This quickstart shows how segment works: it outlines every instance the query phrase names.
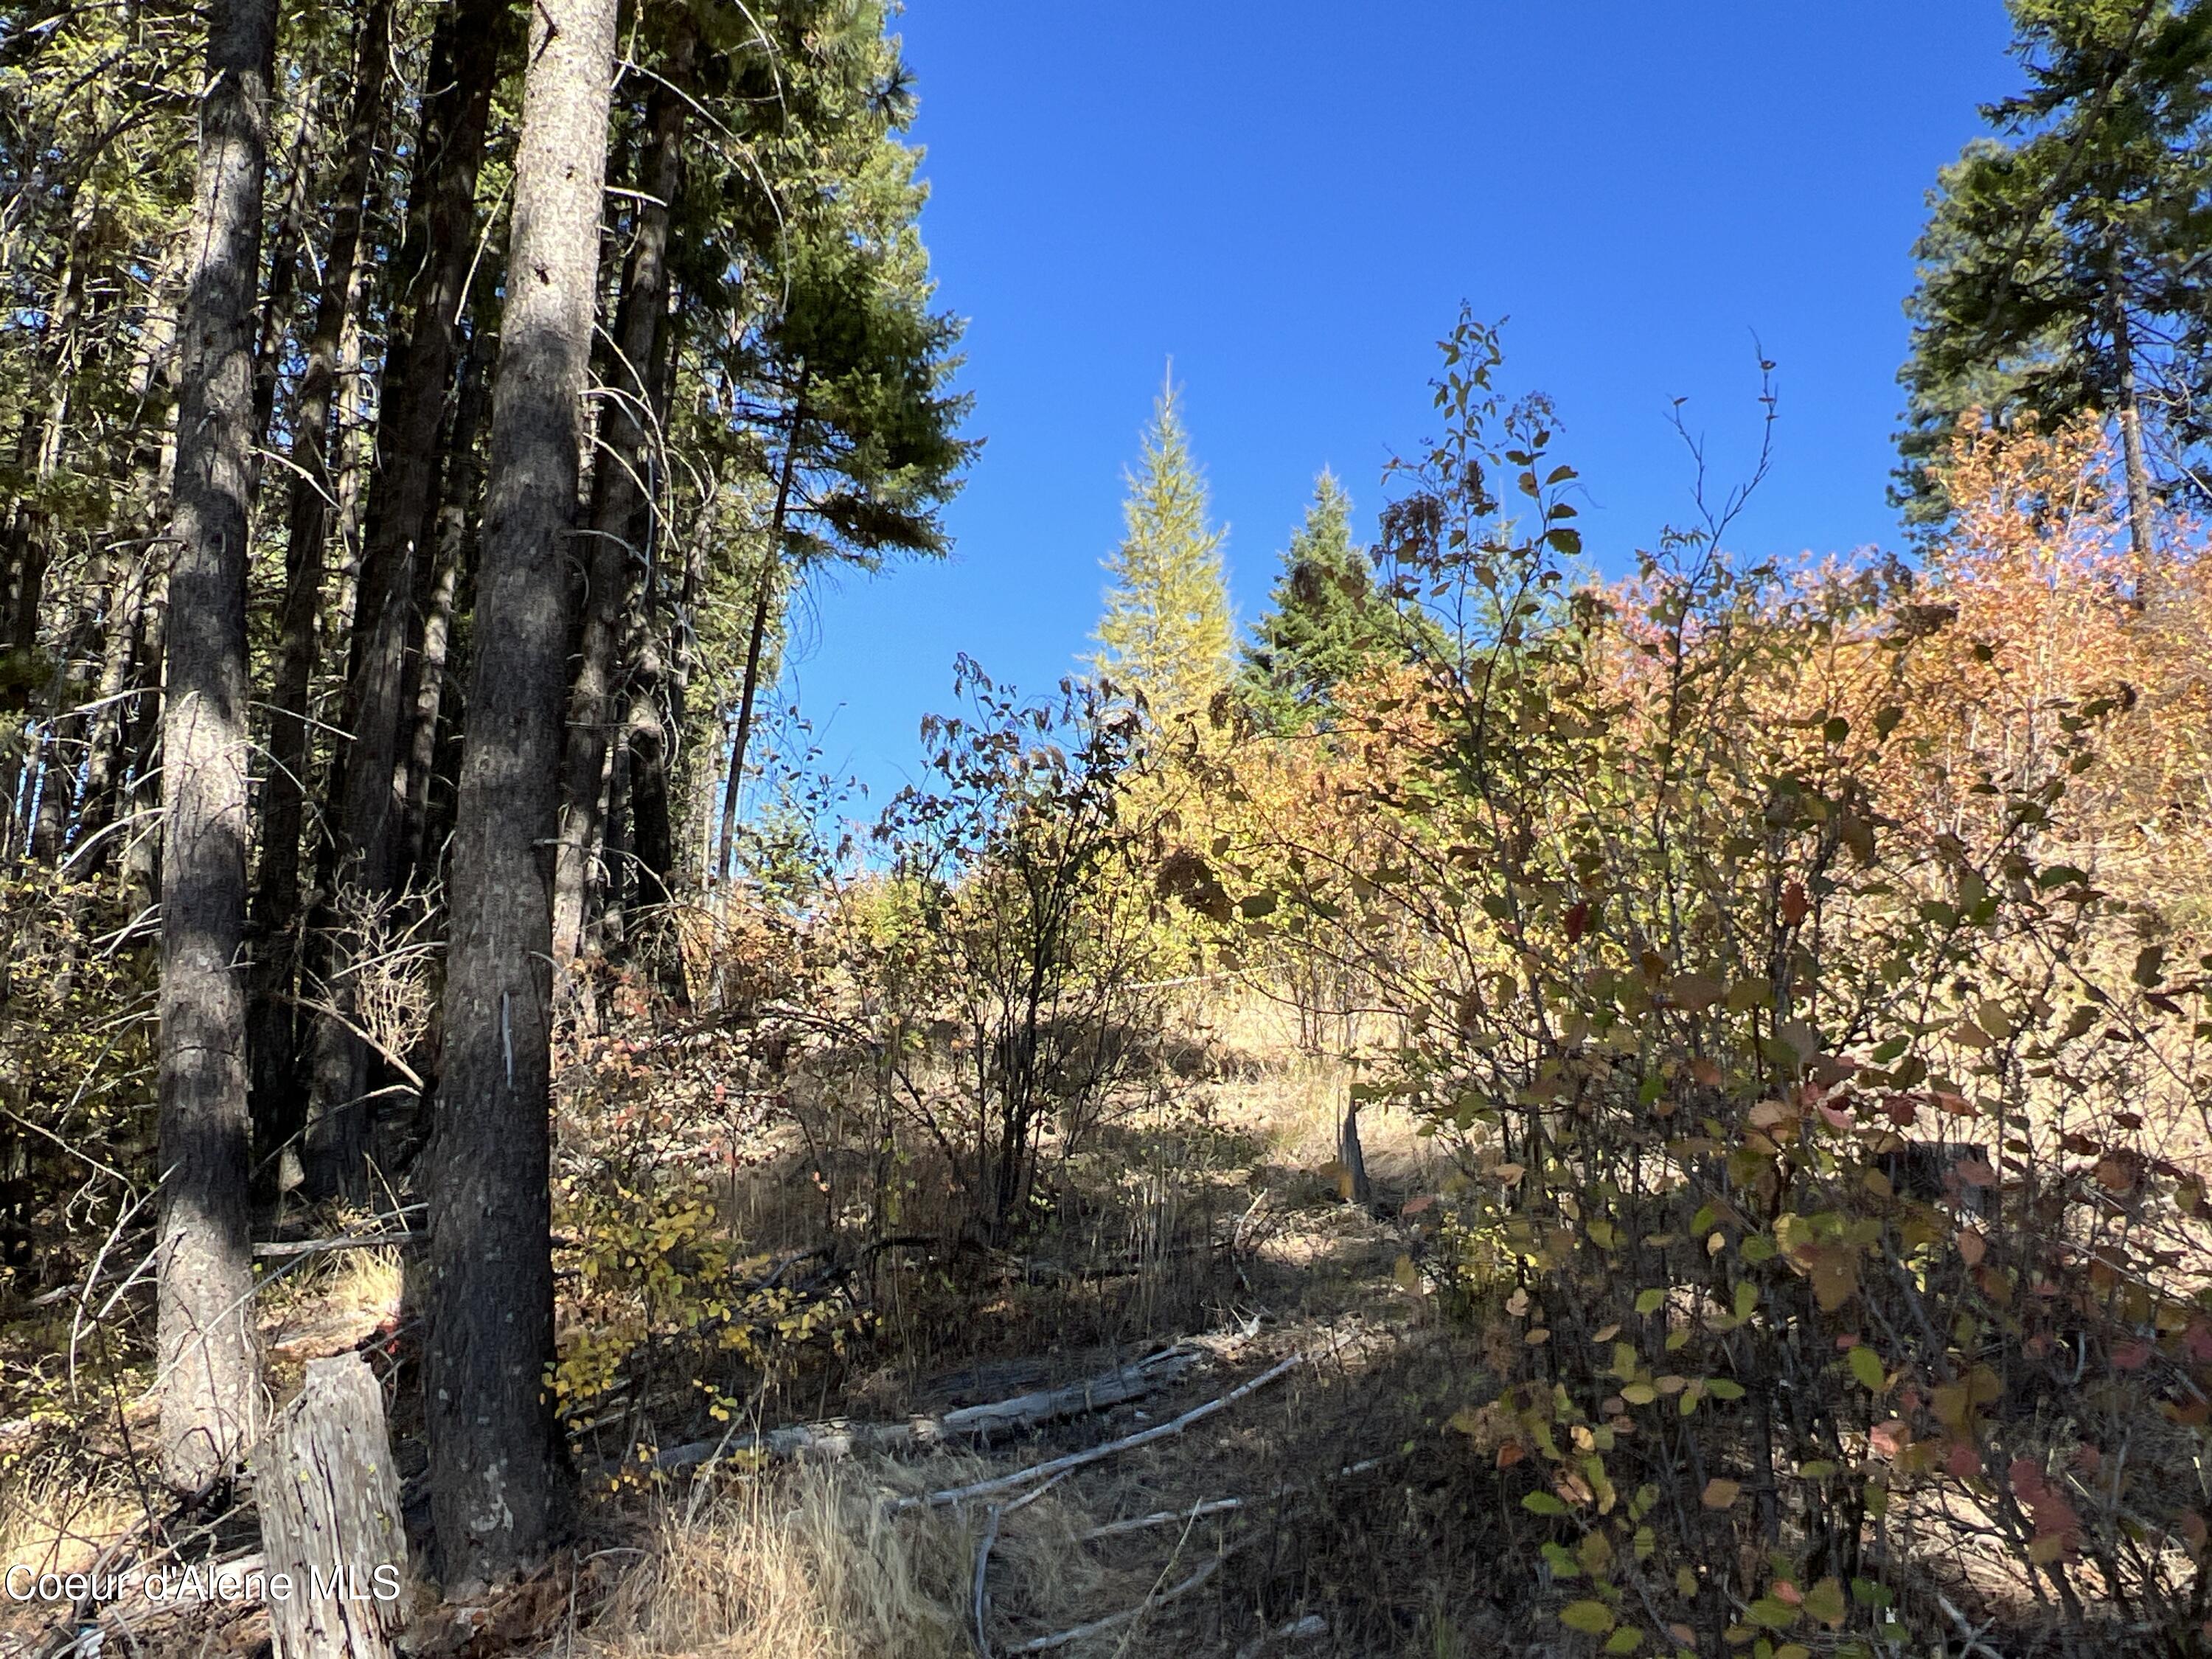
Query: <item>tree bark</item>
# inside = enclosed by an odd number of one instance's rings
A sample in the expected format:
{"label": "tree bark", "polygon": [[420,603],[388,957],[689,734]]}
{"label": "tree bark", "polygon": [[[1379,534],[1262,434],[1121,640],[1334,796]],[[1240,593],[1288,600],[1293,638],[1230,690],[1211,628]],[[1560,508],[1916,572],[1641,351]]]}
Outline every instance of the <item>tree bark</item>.
{"label": "tree bark", "polygon": [[[439,437],[456,362],[461,308],[477,240],[476,191],[509,9],[508,0],[459,0],[434,31],[421,137],[399,267],[413,274],[404,307],[408,331],[390,346],[379,400],[376,477],[370,496],[353,624],[345,716],[352,742],[343,749],[331,792],[337,805],[334,884],[350,882],[370,907],[388,900],[398,884],[407,785],[398,771],[418,561],[434,530],[441,478]],[[338,1012],[316,1018],[309,1123],[323,1125],[308,1148],[306,1190],[312,1195],[363,1193],[367,1116],[359,1103],[366,1091],[370,1055],[351,1030],[353,965],[334,941],[321,980],[322,998]]]}
{"label": "tree bark", "polygon": [[156,1259],[163,1470],[173,1486],[194,1492],[228,1476],[253,1437],[260,1415],[258,1358],[251,1310],[245,979],[240,962],[246,898],[248,709],[246,600],[253,385],[253,328],[276,15],[276,0],[214,0],[210,10],[193,209],[194,237],[182,328],[184,365],[178,444],[163,742],[164,801],[159,1135],[164,1174]]}
{"label": "tree bark", "polygon": [[447,1586],[507,1578],[530,1565],[552,1541],[564,1518],[568,1477],[546,1373],[555,1358],[550,1185],[551,872],[568,635],[569,572],[596,289],[617,0],[538,0],[532,26],[498,369],[495,380],[460,793],[452,860],[443,1063],[423,1185],[430,1209],[424,1384],[436,1551]]}
{"label": "tree bark", "polygon": [[618,392],[601,420],[586,550],[588,574],[578,664],[568,706],[556,855],[553,946],[556,963],[570,962],[578,952],[604,825],[599,808],[602,776],[617,719],[614,667],[629,580],[635,526],[653,507],[641,480],[656,437],[647,421],[654,401],[653,380],[667,306],[666,257],[671,209],[679,182],[692,47],[691,33],[680,29],[647,103],[647,137],[639,159],[637,185],[642,197],[623,279],[614,336],[617,349],[611,378]]}
{"label": "tree bark", "polygon": [[252,1115],[257,1139],[264,1153],[288,1140],[303,1124],[296,1065],[297,1029],[293,994],[299,951],[301,842],[312,747],[309,703],[319,652],[319,626],[331,507],[336,501],[331,425],[344,337],[366,290],[367,264],[360,257],[363,216],[384,105],[384,76],[391,48],[392,0],[368,0],[359,24],[352,100],[313,328],[296,400],[290,454],[286,580],[271,698],[268,770],[262,794],[261,858],[251,910],[251,933],[257,947],[252,977]]}
{"label": "tree bark", "polygon": [[267,1601],[275,1659],[388,1659],[408,1613],[401,1595],[406,1558],[399,1484],[389,1440],[381,1388],[362,1356],[351,1353],[308,1362],[303,1390],[256,1455],[257,1481],[264,1557],[268,1575],[289,1574],[293,1593]]}

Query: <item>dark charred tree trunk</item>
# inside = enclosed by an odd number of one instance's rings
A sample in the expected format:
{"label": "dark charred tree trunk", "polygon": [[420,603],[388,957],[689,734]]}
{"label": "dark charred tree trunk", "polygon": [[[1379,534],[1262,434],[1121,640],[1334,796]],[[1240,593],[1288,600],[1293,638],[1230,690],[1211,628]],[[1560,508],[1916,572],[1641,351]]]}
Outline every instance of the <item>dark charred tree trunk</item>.
{"label": "dark charred tree trunk", "polygon": [[[391,343],[379,404],[376,460],[353,618],[345,722],[350,735],[331,791],[337,807],[334,882],[353,887],[352,903],[372,909],[390,901],[398,881],[407,784],[399,769],[418,564],[434,530],[441,477],[439,438],[459,351],[460,315],[476,243],[476,191],[509,9],[507,0],[460,0],[434,33],[428,86],[399,269],[413,275],[403,306],[407,331]],[[353,969],[339,933],[324,946],[328,957],[318,989],[331,1012],[316,1017],[306,1176],[308,1194],[364,1196],[369,1052],[353,1030]]]}
{"label": "dark charred tree trunk", "polygon": [[435,554],[427,568],[421,599],[422,642],[417,659],[407,772],[408,787],[403,881],[432,880],[440,854],[430,839],[433,788],[439,777],[437,761],[445,707],[453,618],[462,574],[472,551],[471,522],[477,508],[481,477],[477,445],[488,399],[485,337],[474,334],[465,361],[447,447],[449,463],[436,528]]}
{"label": "dark charred tree trunk", "polygon": [[79,814],[77,859],[88,875],[106,869],[116,848],[102,834],[117,818],[119,809],[117,794],[129,688],[155,571],[156,550],[142,543],[122,559],[106,618],[101,669],[94,685],[85,775]]}
{"label": "dark charred tree trunk", "polygon": [[424,1384],[436,1553],[447,1586],[507,1578],[538,1559],[562,1525],[568,1475],[545,1372],[555,1359],[550,1195],[552,869],[579,459],[594,314],[617,0],[539,0],[532,23],[498,371],[495,380],[460,793],[452,859],[443,1064],[422,1188],[430,1208]]}
{"label": "dark charred tree trunk", "polygon": [[[284,343],[297,290],[299,265],[307,246],[308,221],[316,210],[314,193],[316,159],[323,140],[324,90],[319,76],[304,89],[304,108],[293,149],[291,170],[282,207],[270,238],[269,274],[257,332],[253,428],[256,447],[265,447],[270,437],[283,365]],[[255,479],[258,486],[260,462],[255,461]]]}
{"label": "dark charred tree trunk", "polygon": [[781,584],[784,534],[796,473],[796,461],[805,412],[807,375],[803,368],[789,422],[766,547],[756,586],[739,704],[735,723],[714,867],[719,883],[727,884],[732,872],[735,830],[747,752],[752,728],[767,629]]}
{"label": "dark charred tree trunk", "polygon": [[253,387],[253,328],[276,15],[276,0],[217,0],[211,5],[193,210],[194,235],[185,309],[163,744],[163,833],[159,1160],[164,1171],[156,1258],[163,1469],[173,1486],[193,1492],[227,1477],[252,1443],[260,1415],[247,1199],[249,1168],[245,970],[249,740],[246,599]]}
{"label": "dark charred tree trunk", "polygon": [[296,1063],[297,1032],[294,987],[299,956],[301,843],[313,749],[308,704],[316,669],[329,518],[336,500],[331,422],[345,335],[362,301],[368,268],[360,256],[362,222],[384,106],[384,75],[391,51],[392,0],[368,0],[359,24],[352,101],[316,313],[296,399],[290,453],[286,580],[270,704],[268,770],[262,794],[261,855],[250,917],[256,954],[252,975],[252,1114],[258,1150],[264,1155],[297,1133],[305,1121]]}
{"label": "dark charred tree trunk", "polygon": [[671,210],[679,181],[692,43],[689,30],[681,31],[648,100],[646,137],[638,161],[639,205],[633,240],[624,267],[614,335],[613,390],[600,423],[586,549],[586,584],[578,663],[568,704],[556,858],[553,949],[556,963],[566,964],[579,950],[603,831],[599,805],[610,744],[618,720],[614,669],[639,525],[653,508],[646,485],[654,446],[654,370],[667,309],[666,258]]}

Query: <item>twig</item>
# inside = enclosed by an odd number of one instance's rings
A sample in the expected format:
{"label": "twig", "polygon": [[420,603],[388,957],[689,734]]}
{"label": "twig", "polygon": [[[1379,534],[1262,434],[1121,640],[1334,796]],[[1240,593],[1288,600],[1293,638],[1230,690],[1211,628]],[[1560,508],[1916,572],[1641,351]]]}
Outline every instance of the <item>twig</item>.
{"label": "twig", "polygon": [[1001,1515],[1000,1506],[994,1504],[989,1507],[985,1527],[977,1544],[972,1581],[972,1608],[974,1638],[980,1659],[995,1659],[987,1631],[987,1575],[988,1557],[997,1537]]}
{"label": "twig", "polygon": [[[1159,1511],[1101,1524],[1081,1534],[1085,1542],[1177,1524],[1186,1524],[1212,1515],[1233,1511],[1264,1500],[1249,1495],[1202,1500],[1184,1510]],[[1329,1479],[1344,1479],[1382,1467],[1383,1458],[1370,1458],[1340,1468]],[[1267,1501],[1279,1502],[1296,1494],[1300,1488],[1286,1483],[1277,1487]]]}
{"label": "twig", "polygon": [[365,1235],[349,1234],[291,1242],[255,1243],[252,1252],[256,1260],[284,1259],[349,1249],[402,1246],[423,1240],[428,1234],[414,1231]]}
{"label": "twig", "polygon": [[1194,1424],[1237,1402],[1285,1376],[1310,1357],[1297,1353],[1226,1394],[1194,1407],[1177,1418],[1115,1441],[1030,1467],[1010,1474],[934,1492],[897,1499],[889,1508],[893,1514],[923,1506],[936,1507],[1016,1489],[1035,1480],[1044,1479],[1179,1433]]}
{"label": "twig", "polygon": [[1944,1596],[1939,1593],[1936,1598],[1939,1606],[1958,1625],[1963,1638],[1962,1653],[1969,1656],[1978,1653],[1987,1656],[1989,1659],[2002,1659],[2002,1656],[1981,1640],[1982,1635],[1990,1626],[1986,1624],[1978,1628],[1972,1625],[1964,1614]]}
{"label": "twig", "polygon": [[1212,1558],[1177,1584],[1152,1595],[1135,1606],[1077,1626],[1031,1639],[1006,1650],[1009,1656],[1043,1652],[1098,1634],[1135,1620],[1162,1605],[1200,1587],[1219,1571],[1228,1557],[1226,1552]]}
{"label": "twig", "polygon": [[1249,1506],[1255,1499],[1241,1496],[1204,1500],[1182,1510],[1163,1510],[1096,1526],[1081,1535],[1085,1542],[1177,1524],[1188,1523],[1212,1515],[1233,1511]]}

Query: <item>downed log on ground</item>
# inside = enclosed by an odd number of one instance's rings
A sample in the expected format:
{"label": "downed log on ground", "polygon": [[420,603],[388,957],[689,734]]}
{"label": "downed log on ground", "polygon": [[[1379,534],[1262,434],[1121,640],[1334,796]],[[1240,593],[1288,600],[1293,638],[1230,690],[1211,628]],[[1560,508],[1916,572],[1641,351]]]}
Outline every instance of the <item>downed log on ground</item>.
{"label": "downed log on ground", "polygon": [[[1191,1408],[1178,1417],[1099,1446],[1073,1453],[1000,1476],[957,1487],[886,1501],[886,1512],[895,1514],[921,1507],[939,1507],[1015,1490],[1035,1480],[1056,1478],[1061,1474],[1179,1433],[1197,1422],[1230,1407],[1284,1376],[1297,1366],[1320,1355],[1295,1354],[1224,1395]],[[1340,1342],[1322,1352],[1333,1352]]]}
{"label": "downed log on ground", "polygon": [[781,1460],[805,1456],[837,1458],[860,1454],[894,1454],[979,1439],[1104,1410],[1145,1396],[1174,1382],[1198,1360],[1199,1351],[1180,1345],[1072,1385],[890,1424],[836,1419],[688,1443],[663,1450],[652,1462],[662,1472],[685,1469],[747,1453]]}

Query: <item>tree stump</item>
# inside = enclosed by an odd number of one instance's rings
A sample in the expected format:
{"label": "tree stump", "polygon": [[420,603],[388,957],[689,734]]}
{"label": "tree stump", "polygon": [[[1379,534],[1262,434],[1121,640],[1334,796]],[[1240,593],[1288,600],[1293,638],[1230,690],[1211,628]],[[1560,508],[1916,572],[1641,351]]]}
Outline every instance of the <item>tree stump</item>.
{"label": "tree stump", "polygon": [[403,1600],[405,1557],[399,1486],[390,1447],[380,1387],[361,1355],[349,1354],[310,1362],[302,1392],[269,1435],[255,1461],[256,1486],[270,1589],[268,1601],[276,1659],[389,1659],[406,1613]]}

